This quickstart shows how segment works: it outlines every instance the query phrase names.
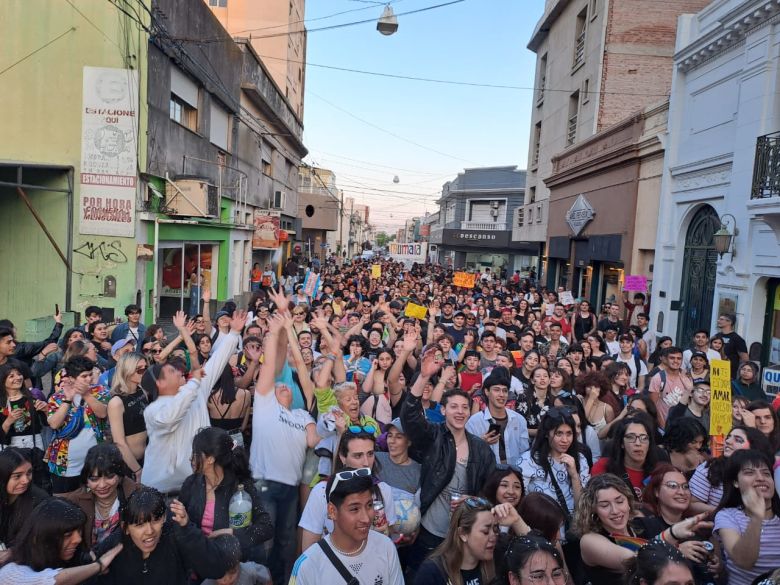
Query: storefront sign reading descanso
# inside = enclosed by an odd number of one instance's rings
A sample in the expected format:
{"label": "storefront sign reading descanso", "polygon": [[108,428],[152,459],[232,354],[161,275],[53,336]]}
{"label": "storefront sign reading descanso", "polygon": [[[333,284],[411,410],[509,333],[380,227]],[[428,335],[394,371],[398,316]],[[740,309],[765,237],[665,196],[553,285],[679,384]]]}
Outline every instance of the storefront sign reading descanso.
{"label": "storefront sign reading descanso", "polygon": [[466,230],[459,230],[443,229],[442,243],[445,245],[457,246],[496,248],[504,248],[508,246],[510,232],[506,231],[488,231]]}
{"label": "storefront sign reading descanso", "polygon": [[587,223],[591,221],[595,214],[594,210],[584,195],[580,194],[577,198],[575,202],[566,214],[566,221],[575,236],[579,235],[582,231]]}
{"label": "storefront sign reading descanso", "polygon": [[427,247],[427,243],[389,243],[388,248],[389,255],[393,260],[410,265],[413,263],[424,263],[426,259]]}
{"label": "storefront sign reading descanso", "polygon": [[82,130],[79,211],[79,232],[83,234],[134,237],[137,164],[137,136],[138,84],[136,71],[125,69],[92,67],[86,66],[83,70]]}

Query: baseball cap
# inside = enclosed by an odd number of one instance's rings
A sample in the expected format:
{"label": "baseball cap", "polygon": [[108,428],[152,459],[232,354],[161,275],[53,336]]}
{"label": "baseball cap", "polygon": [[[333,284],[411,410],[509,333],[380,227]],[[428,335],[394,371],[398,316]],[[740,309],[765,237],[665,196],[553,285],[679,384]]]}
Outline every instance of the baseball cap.
{"label": "baseball cap", "polygon": [[230,315],[227,311],[221,310],[215,314],[214,320],[217,321],[222,317],[225,316],[230,317]]}
{"label": "baseball cap", "polygon": [[401,433],[405,433],[402,425],[401,420],[398,416],[391,421],[391,422],[386,425],[386,430],[388,429],[387,428],[392,426],[393,427]]}
{"label": "baseball cap", "polygon": [[121,339],[113,344],[111,348],[111,354],[115,354],[127,345],[136,343],[135,341],[130,339]]}

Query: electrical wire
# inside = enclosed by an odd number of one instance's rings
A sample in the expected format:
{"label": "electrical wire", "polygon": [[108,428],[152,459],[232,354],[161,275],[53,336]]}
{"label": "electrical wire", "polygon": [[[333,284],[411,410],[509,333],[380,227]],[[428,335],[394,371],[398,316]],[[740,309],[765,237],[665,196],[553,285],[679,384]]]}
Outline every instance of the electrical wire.
{"label": "electrical wire", "polygon": [[[337,24],[319,28],[305,29],[298,31],[289,31],[257,36],[253,36],[251,40],[288,36],[296,34],[319,32],[338,29],[363,24],[376,22],[377,18],[373,18],[363,20]],[[449,0],[451,1],[439,4],[405,12],[396,14],[397,17],[409,15],[428,11],[464,2],[467,0]],[[227,42],[227,40],[222,38],[202,39],[187,37],[176,37],[176,41],[208,43],[221,42]]]}
{"label": "electrical wire", "polygon": [[71,27],[56,37],[53,38],[19,59],[0,71],[0,76],[9,71],[29,58],[51,45],[68,34],[77,30],[77,27]]}

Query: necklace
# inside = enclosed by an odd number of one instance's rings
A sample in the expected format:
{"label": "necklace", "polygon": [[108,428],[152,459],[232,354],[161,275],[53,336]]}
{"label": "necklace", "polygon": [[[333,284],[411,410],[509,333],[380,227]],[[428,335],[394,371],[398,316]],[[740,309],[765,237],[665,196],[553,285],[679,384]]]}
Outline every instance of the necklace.
{"label": "necklace", "polygon": [[356,550],[352,552],[347,552],[340,549],[335,543],[332,538],[330,543],[336,551],[345,556],[356,556],[362,553],[367,543],[367,539],[361,542],[360,546]]}

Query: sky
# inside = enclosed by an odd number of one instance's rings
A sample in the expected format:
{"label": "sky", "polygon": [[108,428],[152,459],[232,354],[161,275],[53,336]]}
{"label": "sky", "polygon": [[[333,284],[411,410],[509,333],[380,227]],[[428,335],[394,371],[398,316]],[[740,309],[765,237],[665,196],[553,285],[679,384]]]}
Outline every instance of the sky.
{"label": "sky", "polygon": [[[390,4],[398,16],[399,30],[392,36],[380,35],[374,22],[320,31],[314,29],[342,23],[379,18],[384,6],[365,0],[308,0],[305,5],[308,36],[304,123],[304,142],[309,150],[308,163],[333,170],[345,196],[370,206],[370,221],[380,231],[393,232],[408,218],[436,211],[442,185],[466,168],[509,165],[526,168],[536,55],[525,49],[534,27],[543,12],[544,0],[462,0],[447,6],[408,15],[402,13],[445,3],[453,0],[395,0]],[[529,89],[507,89],[453,85],[374,76],[325,68],[321,65],[399,75],[483,84],[516,86]],[[322,18],[348,9],[352,12],[329,18]]]}

